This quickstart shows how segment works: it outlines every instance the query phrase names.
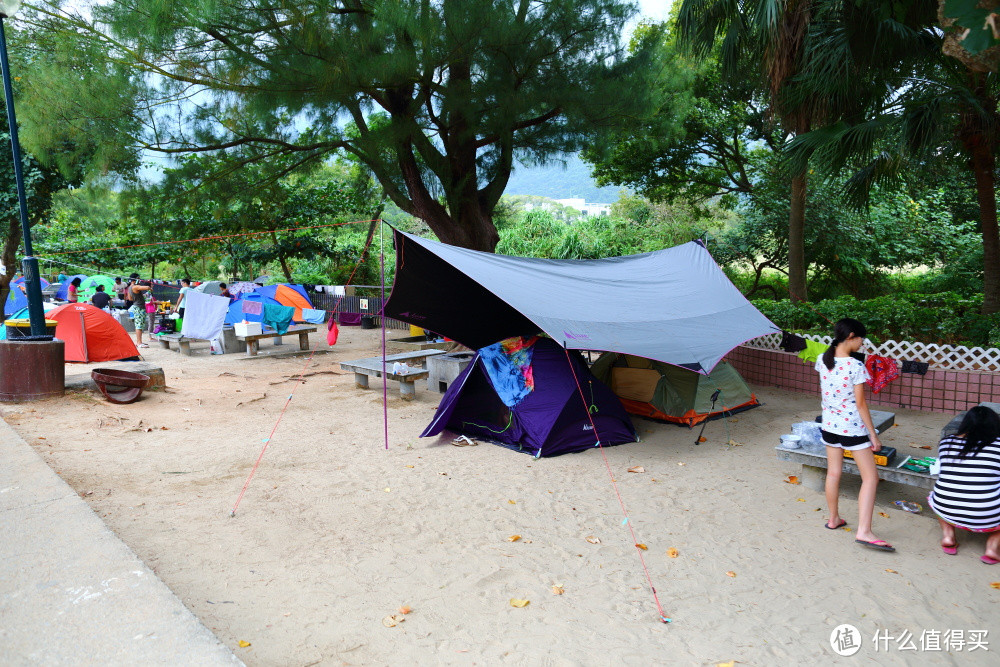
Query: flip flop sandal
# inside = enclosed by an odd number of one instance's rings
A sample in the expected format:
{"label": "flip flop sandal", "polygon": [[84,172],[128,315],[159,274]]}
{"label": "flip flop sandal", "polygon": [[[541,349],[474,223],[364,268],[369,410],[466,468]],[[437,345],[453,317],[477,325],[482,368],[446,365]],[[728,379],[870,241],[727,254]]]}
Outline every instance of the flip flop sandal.
{"label": "flip flop sandal", "polygon": [[868,541],[856,539],[855,542],[865,546],[877,550],[889,552],[895,552],[895,548],[883,540]]}
{"label": "flip flop sandal", "polygon": [[452,445],[460,447],[469,446],[475,446],[479,443],[475,441],[466,436],[462,435],[454,439],[451,443]]}
{"label": "flip flop sandal", "polygon": [[846,520],[841,520],[840,523],[835,526],[831,527],[828,521],[824,523],[824,527],[830,530],[836,530],[847,526]]}
{"label": "flip flop sandal", "polygon": [[984,554],[981,558],[982,562],[988,565],[994,565],[1000,563],[1000,560],[991,557]]}
{"label": "flip flop sandal", "polygon": [[946,546],[942,545],[942,550],[944,554],[949,555],[957,555],[958,551],[958,545],[956,544],[951,546]]}

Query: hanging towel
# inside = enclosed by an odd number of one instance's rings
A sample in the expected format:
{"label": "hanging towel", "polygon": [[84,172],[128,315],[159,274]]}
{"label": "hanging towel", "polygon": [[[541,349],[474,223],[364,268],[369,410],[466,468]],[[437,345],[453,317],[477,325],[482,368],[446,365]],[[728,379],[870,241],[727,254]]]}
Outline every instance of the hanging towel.
{"label": "hanging towel", "polygon": [[229,306],[229,298],[206,294],[192,289],[185,295],[185,310],[181,332],[183,336],[196,339],[212,340],[220,337]]}
{"label": "hanging towel", "polygon": [[326,311],[322,310],[310,309],[302,308],[302,319],[304,322],[316,324],[322,324],[325,319]]}
{"label": "hanging towel", "polygon": [[805,338],[786,331],[782,331],[782,337],[778,347],[787,352],[797,353],[806,349],[807,347],[807,342]]}
{"label": "hanging towel", "polygon": [[279,334],[286,334],[295,311],[294,308],[277,304],[264,303],[263,312],[263,323],[272,328]]}
{"label": "hanging towel", "polygon": [[871,383],[872,391],[877,394],[888,384],[899,376],[898,366],[894,360],[878,355],[869,355],[865,363],[865,366],[869,372],[872,378]]}
{"label": "hanging towel", "polygon": [[805,339],[805,349],[798,353],[798,357],[807,363],[814,364],[819,357],[821,355],[828,349],[829,345],[824,343]]}
{"label": "hanging towel", "polygon": [[259,315],[263,315],[263,306],[262,302],[243,299],[242,302],[242,311],[244,314]]}
{"label": "hanging towel", "polygon": [[503,403],[509,407],[515,407],[534,390],[533,374],[531,365],[532,353],[532,346],[537,338],[533,337],[525,339],[514,337],[479,350],[479,354],[495,391]]}

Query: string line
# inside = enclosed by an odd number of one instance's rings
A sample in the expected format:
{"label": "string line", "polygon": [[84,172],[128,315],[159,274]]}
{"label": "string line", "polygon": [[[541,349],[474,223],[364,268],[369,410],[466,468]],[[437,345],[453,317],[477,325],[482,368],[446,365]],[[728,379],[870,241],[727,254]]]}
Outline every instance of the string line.
{"label": "string line", "polygon": [[594,434],[609,476],[617,497],[624,518],[623,522],[629,529],[635,549],[640,561],[655,602],[660,620],[667,624],[672,620],[665,615],[642,552],[634,528],[606,454],[597,428],[588,405],[577,374],[568,350],[564,343],[563,348],[572,373],[577,386],[578,392]]}

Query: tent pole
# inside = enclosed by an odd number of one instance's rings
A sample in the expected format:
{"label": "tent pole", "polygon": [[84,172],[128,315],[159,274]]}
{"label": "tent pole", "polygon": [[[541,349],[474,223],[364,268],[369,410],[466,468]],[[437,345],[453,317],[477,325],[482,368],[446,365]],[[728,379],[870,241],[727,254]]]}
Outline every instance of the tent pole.
{"label": "tent pole", "polygon": [[388,428],[387,401],[386,353],[385,289],[384,235],[384,224],[380,219],[379,223],[380,237],[380,249],[381,301],[380,315],[381,329],[382,363],[383,397],[384,425],[385,450],[389,449]]}
{"label": "tent pole", "polygon": [[[721,389],[717,389],[712,395],[711,398],[712,406],[711,404],[710,415],[714,410],[714,406],[721,392]],[[706,418],[703,424],[698,436],[695,441],[694,445],[700,445],[701,438],[709,420]]]}

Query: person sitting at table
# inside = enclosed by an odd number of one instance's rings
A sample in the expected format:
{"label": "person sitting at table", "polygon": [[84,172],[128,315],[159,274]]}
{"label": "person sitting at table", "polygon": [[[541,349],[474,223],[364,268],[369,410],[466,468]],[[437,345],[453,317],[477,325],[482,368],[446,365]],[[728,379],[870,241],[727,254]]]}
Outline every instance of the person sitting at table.
{"label": "person sitting at table", "polygon": [[942,531],[941,546],[945,554],[956,555],[958,550],[956,528],[974,532],[989,533],[981,561],[990,565],[1000,563],[1000,416],[986,406],[975,406],[968,411],[959,426],[957,435],[947,436],[940,441],[938,455],[941,470],[928,500],[930,506],[938,516]]}
{"label": "person sitting at table", "polygon": [[112,298],[105,291],[105,286],[102,284],[97,285],[95,293],[91,299],[92,304],[96,307],[103,310],[108,310]]}

